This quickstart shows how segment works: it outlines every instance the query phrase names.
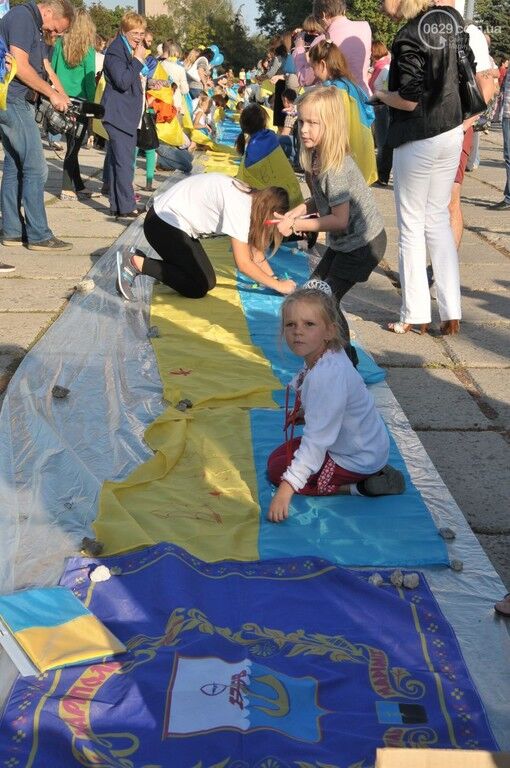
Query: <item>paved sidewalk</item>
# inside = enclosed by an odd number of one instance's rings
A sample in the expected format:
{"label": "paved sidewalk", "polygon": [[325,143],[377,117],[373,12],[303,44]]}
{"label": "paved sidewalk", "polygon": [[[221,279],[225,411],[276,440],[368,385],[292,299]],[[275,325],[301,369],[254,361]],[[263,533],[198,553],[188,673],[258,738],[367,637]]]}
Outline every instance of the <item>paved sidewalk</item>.
{"label": "paved sidewalk", "polygon": [[[412,333],[401,336],[386,331],[386,322],[397,319],[400,301],[397,285],[396,230],[392,189],[374,190],[385,219],[390,243],[384,263],[365,284],[356,287],[344,300],[355,333],[380,364],[388,368],[389,384],[437,468],[506,585],[510,588],[510,363],[508,354],[510,335],[510,211],[490,212],[485,206],[502,198],[504,175],[501,131],[497,128],[481,140],[482,164],[465,178],[463,208],[467,225],[460,253],[464,320],[459,337],[420,336]],[[108,198],[72,203],[60,201],[61,162],[51,150],[46,152],[50,170],[46,196],[50,225],[57,236],[74,242],[74,250],[60,254],[47,254],[0,247],[0,260],[16,265],[13,275],[0,278],[0,397],[20,360],[66,305],[74,286],[125,228],[108,215]],[[103,153],[92,150],[82,150],[80,156],[85,179],[90,176],[89,189],[99,192]],[[139,161],[135,182],[144,186],[144,163]],[[156,184],[166,176],[157,174]],[[145,201],[150,193],[141,192]]]}

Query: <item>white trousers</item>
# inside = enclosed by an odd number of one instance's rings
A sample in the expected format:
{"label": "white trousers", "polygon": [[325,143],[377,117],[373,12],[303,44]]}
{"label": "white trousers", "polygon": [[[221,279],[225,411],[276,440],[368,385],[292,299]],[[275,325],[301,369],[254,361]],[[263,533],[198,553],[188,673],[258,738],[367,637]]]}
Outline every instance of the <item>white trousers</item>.
{"label": "white trousers", "polygon": [[402,292],[401,322],[416,324],[430,323],[431,317],[430,296],[426,271],[427,251],[432,264],[437,291],[438,310],[441,320],[461,319],[460,282],[458,256],[451,227],[448,207],[455,176],[461,154],[463,131],[461,125],[451,130],[431,138],[408,142],[395,149],[393,156],[393,170],[397,223],[399,230],[399,270]]}

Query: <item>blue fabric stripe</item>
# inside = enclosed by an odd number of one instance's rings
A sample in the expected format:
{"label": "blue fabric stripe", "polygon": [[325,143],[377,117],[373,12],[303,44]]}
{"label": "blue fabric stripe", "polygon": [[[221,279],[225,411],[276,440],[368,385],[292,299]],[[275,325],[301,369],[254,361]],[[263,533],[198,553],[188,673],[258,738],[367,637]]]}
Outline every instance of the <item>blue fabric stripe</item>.
{"label": "blue fabric stripe", "polygon": [[315,497],[295,495],[292,500],[290,518],[283,524],[269,523],[266,518],[274,488],[266,477],[267,458],[274,449],[284,441],[282,411],[253,409],[250,414],[254,457],[261,514],[259,540],[260,560],[289,556],[312,555],[323,557],[341,565],[362,566],[396,566],[409,567],[439,565],[448,565],[449,561],[445,543],[439,535],[420,494],[411,482],[406,466],[391,435],[389,463],[403,472],[406,479],[406,491],[403,495],[372,498],[353,497],[345,495]]}
{"label": "blue fabric stripe", "polygon": [[66,588],[57,586],[58,587],[36,588],[27,590],[0,597],[0,615],[10,628],[12,632],[17,632],[33,627],[55,627],[91,612]]}
{"label": "blue fabric stripe", "polygon": [[[253,343],[262,348],[266,357],[270,362],[275,375],[285,386],[302,366],[302,360],[290,352],[280,337],[280,307],[284,297],[254,283],[238,273],[238,284],[241,301]],[[274,256],[272,262],[276,274],[295,280],[298,284],[302,284],[310,277],[307,256],[295,246],[282,246]],[[368,385],[385,379],[385,373],[360,347],[356,347],[360,360],[358,370]],[[282,393],[276,393],[275,398],[279,404],[283,404]]]}
{"label": "blue fabric stripe", "polygon": [[[405,566],[448,564],[447,550],[418,491],[412,485],[404,462],[393,439],[391,443],[390,463],[401,470],[406,477],[408,489],[404,495],[372,499],[336,496],[315,498],[300,496],[293,497],[293,515],[285,525],[270,524],[265,520],[273,489],[266,477],[266,462],[271,451],[284,440],[282,411],[253,410],[250,415],[261,515],[259,550],[261,559],[315,554],[344,565]],[[283,297],[254,284],[238,274],[239,292],[253,343],[261,347],[277,378],[285,385],[302,366],[302,360],[291,353],[280,339],[279,314]],[[276,274],[294,279],[300,285],[310,276],[306,255],[295,247],[279,248],[273,263]],[[359,370],[367,385],[382,380],[386,374],[363,350],[357,347],[360,358]],[[276,402],[283,407],[285,397],[284,390],[272,393]]]}

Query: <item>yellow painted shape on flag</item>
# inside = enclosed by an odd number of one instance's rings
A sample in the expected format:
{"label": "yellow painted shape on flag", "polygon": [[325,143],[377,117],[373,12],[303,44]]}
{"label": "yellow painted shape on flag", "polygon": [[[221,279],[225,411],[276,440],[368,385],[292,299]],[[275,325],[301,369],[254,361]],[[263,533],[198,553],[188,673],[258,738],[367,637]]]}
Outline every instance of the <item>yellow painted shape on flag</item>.
{"label": "yellow painted shape on flag", "polygon": [[156,452],[154,457],[136,469],[122,482],[105,482],[100,497],[99,514],[94,526],[96,537],[104,543],[103,555],[109,555],[166,541],[176,544],[200,559],[211,562],[234,558],[241,561],[258,560],[259,510],[256,475],[253,457],[249,410],[229,407],[188,411],[184,414],[170,407],[145,432],[146,443]]}
{"label": "yellow painted shape on flag", "polygon": [[245,166],[243,157],[236,177],[245,182],[255,189],[264,189],[271,186],[280,186],[288,191],[291,208],[303,202],[303,198],[297,178],[282,148],[278,146],[267,156],[247,168]]}
{"label": "yellow painted shape on flag", "polygon": [[15,638],[29,657],[41,672],[64,666],[83,663],[90,660],[95,660],[121,653],[126,650],[124,645],[93,615],[83,615],[56,626],[46,627],[36,626],[27,628],[15,633]]}
{"label": "yellow painted shape on flag", "polygon": [[243,407],[275,407],[271,392],[282,387],[271,371],[271,367],[262,350],[252,344],[237,287],[236,270],[228,237],[202,241],[217,276],[217,286],[202,299],[191,299],[180,296],[165,286],[159,285],[154,288],[151,310],[151,325],[158,326],[160,337],[152,340],[157,358],[165,399],[174,406],[182,399],[192,400],[193,408],[232,405]]}

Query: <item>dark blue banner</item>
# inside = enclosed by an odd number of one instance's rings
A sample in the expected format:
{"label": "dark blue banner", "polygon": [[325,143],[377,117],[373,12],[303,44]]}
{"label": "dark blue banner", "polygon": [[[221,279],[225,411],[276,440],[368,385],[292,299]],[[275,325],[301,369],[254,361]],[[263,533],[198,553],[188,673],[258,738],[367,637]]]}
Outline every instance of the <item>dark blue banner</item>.
{"label": "dark blue banner", "polygon": [[74,765],[115,768],[298,768],[373,766],[377,746],[497,749],[480,700],[467,672],[455,636],[442,615],[422,575],[417,590],[397,589],[388,583],[378,589],[368,582],[369,572],[345,570],[325,560],[310,557],[251,563],[205,564],[168,543],[102,561],[112,569],[112,579],[92,584],[88,575],[96,560],[71,559],[61,583],[71,588],[128,648],[128,652],[114,661],[73,667],[16,682],[0,726],[0,765],[16,768],[49,768]]}

